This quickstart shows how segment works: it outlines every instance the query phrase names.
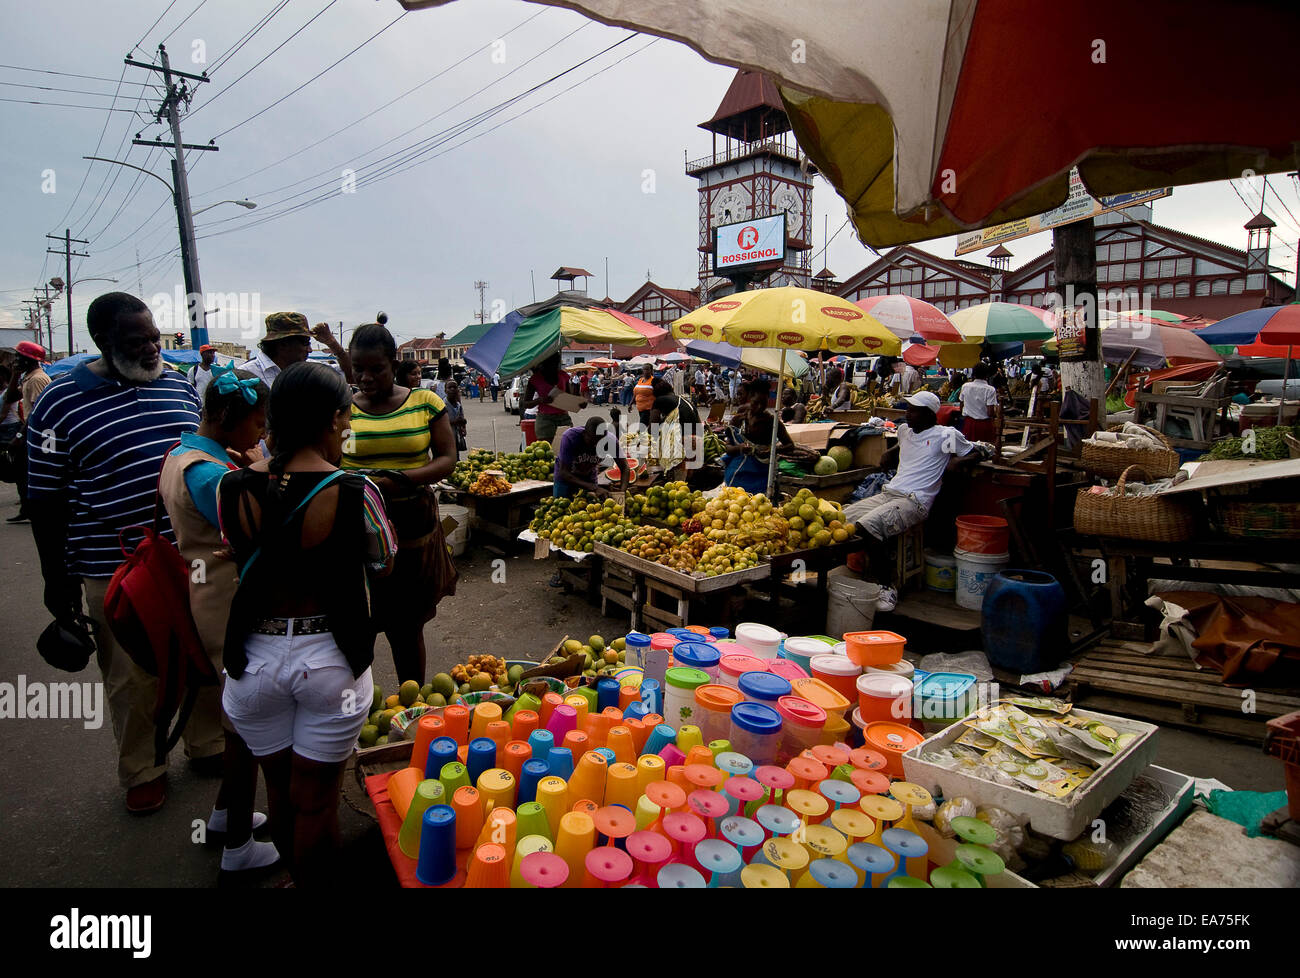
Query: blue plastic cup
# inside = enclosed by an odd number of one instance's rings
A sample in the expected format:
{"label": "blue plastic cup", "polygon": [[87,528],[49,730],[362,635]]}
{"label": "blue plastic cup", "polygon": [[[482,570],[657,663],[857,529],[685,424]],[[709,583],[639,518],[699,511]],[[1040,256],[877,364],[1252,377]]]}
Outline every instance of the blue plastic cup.
{"label": "blue plastic cup", "polygon": [[639,720],[650,714],[650,709],[640,700],[631,702],[624,711],[623,716],[626,719],[634,718]]}
{"label": "blue plastic cup", "polygon": [[429,886],[441,886],[451,881],[456,876],[455,841],[456,819],[454,810],[449,805],[435,805],[426,810],[423,817],[421,839],[416,871],[417,880]]}
{"label": "blue plastic cup", "polygon": [[600,679],[596,685],[597,695],[597,705],[596,712],[603,711],[606,707],[618,707],[620,685],[618,680],[612,678]]}
{"label": "blue plastic cup", "polygon": [[640,687],[642,704],[645,704],[650,713],[663,715],[664,702],[661,684],[656,679],[643,678]]}
{"label": "blue plastic cup", "polygon": [[554,745],[554,736],[549,730],[542,728],[534,730],[529,736],[528,743],[532,750],[532,758],[545,761]]}
{"label": "blue plastic cup", "polygon": [[466,762],[470,783],[476,785],[481,774],[485,771],[496,767],[496,743],[489,738],[484,737],[471,740],[468,749]]}
{"label": "blue plastic cup", "polygon": [[617,758],[613,750],[606,748],[594,748],[595,752],[599,754],[605,758],[607,764],[610,765],[617,763]]}
{"label": "blue plastic cup", "polygon": [[446,764],[458,761],[458,744],[452,737],[440,737],[434,739],[430,744],[426,761],[425,774],[426,779],[437,779]]}
{"label": "blue plastic cup", "polygon": [[571,749],[556,747],[550,750],[547,760],[550,775],[556,776],[568,781],[572,776],[574,768],[574,763]]}
{"label": "blue plastic cup", "polygon": [[518,788],[517,805],[521,805],[535,800],[538,781],[550,774],[548,761],[534,758],[527,761],[522,765]]}
{"label": "blue plastic cup", "polygon": [[676,732],[672,727],[665,724],[659,724],[650,735],[641,754],[658,754],[666,746],[675,742]]}

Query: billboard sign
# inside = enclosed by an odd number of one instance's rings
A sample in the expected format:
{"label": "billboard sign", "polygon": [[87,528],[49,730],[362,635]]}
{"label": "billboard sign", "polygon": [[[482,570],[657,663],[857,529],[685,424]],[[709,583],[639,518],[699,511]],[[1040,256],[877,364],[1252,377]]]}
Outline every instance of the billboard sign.
{"label": "billboard sign", "polygon": [[782,212],[776,215],[715,227],[714,231],[713,248],[713,266],[715,275],[723,276],[762,264],[779,263],[785,259],[786,231],[786,214]]}

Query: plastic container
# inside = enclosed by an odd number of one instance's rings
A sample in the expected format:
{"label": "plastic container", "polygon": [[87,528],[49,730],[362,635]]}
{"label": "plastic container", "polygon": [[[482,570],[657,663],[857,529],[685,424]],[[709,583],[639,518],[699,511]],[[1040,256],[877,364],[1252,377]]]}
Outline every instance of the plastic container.
{"label": "plastic container", "polygon": [[675,730],[682,726],[693,722],[695,710],[695,689],[709,683],[709,676],[702,671],[682,666],[677,666],[667,670],[663,689],[664,707],[664,722]]}
{"label": "plastic container", "polygon": [[952,593],[956,586],[956,570],[954,557],[926,550],[925,557],[925,582],[928,589],[943,593]]}
{"label": "plastic container", "polygon": [[730,635],[730,630],[727,628],[718,626],[709,628],[709,633],[712,638],[716,640],[721,640],[728,639]]}
{"label": "plastic container", "polygon": [[643,672],[646,677],[663,683],[668,668],[671,651],[678,644],[678,639],[674,636],[664,633],[656,633],[650,636],[650,646],[645,655],[645,661],[642,666]]}
{"label": "plastic container", "polygon": [[459,556],[464,553],[467,545],[470,524],[468,508],[452,504],[440,504],[439,509],[439,515],[445,521],[448,517],[456,521],[456,527],[446,537],[447,543],[451,547],[453,556]]}
{"label": "plastic container", "polygon": [[906,642],[905,637],[889,631],[863,631],[845,634],[846,654],[851,661],[862,667],[893,664],[901,659]]}
{"label": "plastic container", "polygon": [[[879,666],[868,666],[863,669],[863,673],[872,673],[892,675],[910,680],[916,681],[918,675],[912,663],[905,659],[901,659],[897,662]],[[920,677],[927,674],[919,673]]]}
{"label": "plastic container", "polygon": [[848,742],[853,729],[850,724],[842,715],[828,713],[826,723],[821,733],[819,743],[825,745]]}
{"label": "plastic container", "polygon": [[718,683],[719,677],[721,655],[715,647],[702,641],[688,641],[679,643],[672,652],[676,665],[700,670],[708,675],[710,683]]}
{"label": "plastic container", "polygon": [[842,695],[834,688],[816,677],[797,680],[791,684],[793,694],[807,700],[827,712],[828,717],[838,717],[842,719],[853,704],[850,700]]}
{"label": "plastic container", "polygon": [[921,720],[928,734],[938,732],[969,715],[976,706],[976,676],[967,673],[938,672],[925,675],[916,687],[914,716]]}
{"label": "plastic container", "polygon": [[902,759],[904,753],[923,742],[925,738],[914,729],[901,723],[890,721],[864,722],[855,709],[854,721],[863,731],[865,746],[882,754],[886,759],[885,771],[890,777],[901,778],[905,777]]}
{"label": "plastic container", "polygon": [[823,709],[799,697],[791,695],[779,698],[776,708],[782,720],[782,733],[775,760],[778,765],[784,765],[804,751],[822,743],[822,736],[827,720],[827,714]]}
{"label": "plastic container", "polygon": [[759,658],[770,659],[778,657],[784,635],[768,626],[756,623],[746,622],[738,625],[735,631],[737,640],[743,644],[755,656]]}
{"label": "plastic container", "polygon": [[719,684],[706,684],[695,688],[694,697],[697,709],[692,718],[700,729],[702,740],[706,743],[725,739],[729,731],[731,708],[745,699],[743,694],[736,688]]}
{"label": "plastic container", "polygon": [[990,555],[1004,554],[1008,550],[1009,530],[1007,520],[997,517],[974,515],[963,515],[956,518],[957,537],[956,542],[957,549],[973,554]]}
{"label": "plastic container", "polygon": [[845,656],[832,653],[822,653],[811,658],[811,675],[821,680],[851,700],[856,696],[856,681],[863,669]]}
{"label": "plastic container", "polygon": [[876,611],[876,602],[880,594],[880,585],[849,575],[847,571],[836,575],[837,568],[828,573],[826,632],[833,636],[842,636],[846,633],[871,629]]}
{"label": "plastic container", "polygon": [[731,711],[728,739],[732,746],[732,750],[748,758],[756,765],[769,764],[774,761],[779,745],[782,728],[782,718],[774,708],[760,703],[744,702],[733,707]]}
{"label": "plastic container", "polygon": [[798,663],[807,672],[810,667],[811,656],[824,653],[827,649],[825,644],[818,639],[810,637],[790,637],[783,641],[779,657]]}
{"label": "plastic container", "polygon": [[625,660],[628,665],[644,670],[646,658],[650,648],[651,640],[649,635],[638,632],[630,632],[625,637]]}
{"label": "plastic container", "polygon": [[887,721],[904,721],[911,718],[913,685],[910,680],[888,674],[868,673],[860,676],[856,682],[859,715],[864,722]]}
{"label": "plastic container", "polygon": [[1015,673],[1027,674],[1054,670],[1069,650],[1067,610],[1064,589],[1052,575],[1033,570],[1015,569],[999,572],[989,583],[981,604],[983,648],[991,664]]}
{"label": "plastic container", "polygon": [[746,652],[725,653],[721,656],[719,664],[718,682],[734,688],[738,688],[740,676],[747,672],[766,672],[768,668],[768,660],[758,658]]}
{"label": "plastic container", "polygon": [[809,671],[803,667],[799,663],[787,658],[768,659],[768,672],[785,679],[790,682],[798,678],[805,678],[810,675]]}
{"label": "plastic container", "polygon": [[769,672],[749,672],[740,678],[738,688],[743,695],[746,701],[766,704],[773,706],[780,697],[790,695],[792,691],[792,685],[790,681]]}
{"label": "plastic container", "polygon": [[1005,569],[1009,561],[1009,555],[1006,551],[996,554],[985,554],[969,552],[958,548],[954,553],[957,569],[957,583],[955,598],[957,606],[969,610],[980,610],[987,588],[998,573]]}

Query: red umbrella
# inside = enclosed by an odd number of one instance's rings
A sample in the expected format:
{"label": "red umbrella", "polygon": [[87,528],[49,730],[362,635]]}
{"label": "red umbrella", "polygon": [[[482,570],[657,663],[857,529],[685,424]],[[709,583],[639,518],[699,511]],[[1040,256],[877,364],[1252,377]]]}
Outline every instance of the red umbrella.
{"label": "red umbrella", "polygon": [[937,361],[939,356],[939,348],[921,344],[913,343],[906,346],[903,352],[903,358],[905,362],[915,367],[922,367],[931,365]]}
{"label": "red umbrella", "polygon": [[962,335],[943,312],[932,304],[911,296],[896,294],[890,294],[865,298],[855,301],[855,305],[874,316],[893,333],[904,341],[917,333],[930,343],[961,343],[965,341]]}

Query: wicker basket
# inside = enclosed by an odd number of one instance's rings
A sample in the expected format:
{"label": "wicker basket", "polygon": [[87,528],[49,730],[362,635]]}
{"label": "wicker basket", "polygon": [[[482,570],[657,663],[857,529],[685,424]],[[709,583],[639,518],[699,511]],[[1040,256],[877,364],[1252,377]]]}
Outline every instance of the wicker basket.
{"label": "wicker basket", "polygon": [[1254,501],[1248,498],[1222,498],[1211,501],[1211,517],[1229,535],[1259,539],[1300,539],[1300,501]]}
{"label": "wicker basket", "polygon": [[1082,491],[1076,497],[1074,523],[1076,531],[1082,534],[1155,542],[1185,542],[1193,537],[1196,523],[1195,505],[1189,501],[1158,496],[1131,496],[1126,494],[1126,483],[1131,472],[1146,472],[1139,467],[1131,465],[1120,474],[1115,489],[1105,494]]}
{"label": "wicker basket", "polygon": [[[1167,437],[1152,428],[1141,426],[1165,446],[1161,449],[1137,449],[1119,445],[1095,444],[1088,441],[1083,441],[1081,461],[1084,469],[1099,477],[1115,479],[1127,468],[1134,465],[1140,466],[1152,479],[1172,478],[1181,466],[1180,458]],[[1119,432],[1124,425],[1116,425],[1106,429],[1111,432]]]}

